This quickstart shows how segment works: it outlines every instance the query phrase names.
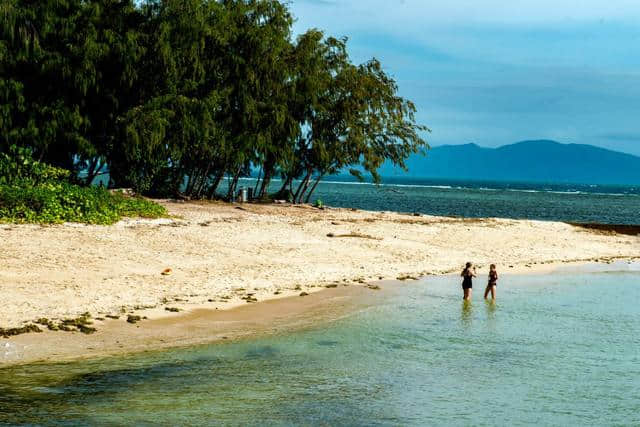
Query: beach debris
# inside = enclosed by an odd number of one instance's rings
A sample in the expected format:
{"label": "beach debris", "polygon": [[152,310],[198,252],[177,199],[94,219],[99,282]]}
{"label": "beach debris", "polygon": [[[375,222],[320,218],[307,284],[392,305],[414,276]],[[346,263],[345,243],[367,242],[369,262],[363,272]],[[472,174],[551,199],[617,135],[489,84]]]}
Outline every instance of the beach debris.
{"label": "beach debris", "polygon": [[336,288],[339,286],[336,284],[328,284],[324,286],[327,288]]}
{"label": "beach debris", "polygon": [[168,268],[164,269],[161,273],[161,275],[166,276],[170,275],[172,274],[172,270],[171,268]]}
{"label": "beach debris", "polygon": [[113,315],[109,314],[105,316],[107,318],[116,320],[120,318],[120,316],[118,315]]}
{"label": "beach debris", "polygon": [[4,328],[0,328],[0,336],[4,338],[8,338],[11,336],[21,335],[22,334],[35,332],[36,333],[41,333],[42,331],[37,325],[33,324],[29,324],[22,327],[16,328],[10,328],[6,329]]}
{"label": "beach debris", "polygon": [[207,221],[199,223],[200,226],[205,227],[209,226],[212,222],[213,221]]}
{"label": "beach debris", "polygon": [[302,289],[300,285],[299,284],[295,286],[294,290],[300,290]]}
{"label": "beach debris", "polygon": [[331,224],[334,225],[340,225],[342,224],[336,221],[332,221]]}
{"label": "beach debris", "polygon": [[135,315],[128,315],[126,321],[129,323],[134,324],[142,320],[141,316]]}
{"label": "beach debris", "polygon": [[371,284],[366,287],[372,290],[381,290],[381,287],[378,285],[373,285]]}
{"label": "beach debris", "polygon": [[66,319],[56,323],[46,318],[40,318],[33,322],[35,323],[44,326],[46,326],[50,331],[81,332],[87,334],[91,334],[97,331],[97,329],[88,325],[92,325],[91,317],[90,313],[87,312],[76,318]]}
{"label": "beach debris", "polygon": [[303,297],[310,295],[306,292],[301,292],[300,295],[302,297]]}
{"label": "beach debris", "polygon": [[376,237],[369,235],[356,232],[350,232],[352,233],[340,234],[329,233],[325,236],[332,238],[359,238],[375,240],[383,240],[382,238]]}
{"label": "beach debris", "polygon": [[414,276],[405,274],[406,275],[401,275],[396,278],[396,280],[402,281],[413,280],[418,280],[418,278]]}
{"label": "beach debris", "polygon": [[282,292],[280,290],[276,290],[274,293],[274,295],[280,295]]}
{"label": "beach debris", "polygon": [[180,310],[179,308],[173,307],[165,307],[165,310],[171,312],[179,312]]}
{"label": "beach debris", "polygon": [[258,302],[257,298],[254,297],[255,294],[251,293],[250,293],[241,298],[241,299],[246,301],[248,303],[253,303]]}
{"label": "beach debris", "polygon": [[64,319],[59,323],[58,328],[61,330],[73,332],[74,328],[78,331],[85,334],[91,334],[96,332],[96,328],[90,326],[88,325],[92,325],[91,314],[86,312],[77,318],[73,319]]}

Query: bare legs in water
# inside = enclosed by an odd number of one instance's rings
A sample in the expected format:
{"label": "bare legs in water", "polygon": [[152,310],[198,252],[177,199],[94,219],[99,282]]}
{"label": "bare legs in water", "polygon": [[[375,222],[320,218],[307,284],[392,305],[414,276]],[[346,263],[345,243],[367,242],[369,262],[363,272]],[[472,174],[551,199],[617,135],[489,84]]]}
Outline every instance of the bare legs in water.
{"label": "bare legs in water", "polygon": [[491,299],[494,300],[496,299],[496,295],[497,287],[496,285],[487,285],[484,295],[484,299],[488,299],[487,298],[490,292],[491,294]]}

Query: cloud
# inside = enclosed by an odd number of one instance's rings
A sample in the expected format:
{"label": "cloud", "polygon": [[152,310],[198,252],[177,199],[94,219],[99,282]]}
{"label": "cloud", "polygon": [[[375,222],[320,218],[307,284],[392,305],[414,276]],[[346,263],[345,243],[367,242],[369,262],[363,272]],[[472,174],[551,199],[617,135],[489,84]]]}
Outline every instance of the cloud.
{"label": "cloud", "polygon": [[407,0],[398,1],[388,0],[291,0],[297,10],[322,9],[329,9],[328,14],[338,11],[351,13],[349,20],[352,25],[365,20],[383,22],[388,24],[401,22],[412,23],[419,22],[432,25],[449,25],[459,23],[521,24],[532,23],[565,23],[575,21],[590,21],[611,20],[632,21],[640,16],[640,7],[637,0],[561,0],[457,0],[441,1]]}
{"label": "cloud", "polygon": [[640,155],[640,140],[614,137],[639,134],[640,90],[640,4],[635,0],[561,0],[451,0],[443,2],[420,0],[293,0],[290,5],[297,20],[295,28],[298,33],[312,27],[324,29],[329,34],[349,37],[349,50],[354,61],[361,62],[375,56],[398,82],[401,94],[415,101],[418,108],[418,119],[434,131],[426,137],[435,145],[474,142],[495,146],[526,139],[545,138],[599,145]]}

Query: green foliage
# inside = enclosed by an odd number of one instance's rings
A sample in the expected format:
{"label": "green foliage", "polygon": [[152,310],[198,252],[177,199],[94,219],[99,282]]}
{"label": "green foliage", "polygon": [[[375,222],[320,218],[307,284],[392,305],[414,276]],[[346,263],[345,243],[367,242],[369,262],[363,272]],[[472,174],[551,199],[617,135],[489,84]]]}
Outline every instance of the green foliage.
{"label": "green foliage", "polygon": [[117,192],[113,194],[102,187],[81,187],[68,181],[69,171],[34,160],[30,149],[12,146],[7,153],[0,153],[0,221],[36,223],[48,223],[77,222],[97,224],[111,224],[126,216],[130,217],[137,216],[154,218],[168,215],[165,208],[149,200],[129,197]]}
{"label": "green foliage", "polygon": [[[137,192],[154,195],[174,195],[178,193],[194,198],[214,197],[224,175],[230,178],[228,197],[234,194],[239,177],[253,168],[261,169],[261,184],[256,186],[258,198],[264,198],[272,178],[280,174],[285,180],[280,193],[298,202],[309,200],[319,180],[326,175],[348,170],[361,179],[366,171],[378,182],[377,170],[385,160],[403,166],[407,156],[428,147],[421,135],[429,130],[415,123],[415,105],[397,95],[398,87],[375,58],[358,66],[349,59],[346,40],[329,37],[315,28],[292,40],[293,19],[284,1],[276,0],[3,0],[0,4],[0,152],[15,158],[12,146],[28,149],[40,162],[73,171],[70,180],[90,185],[98,174],[108,169],[112,187],[133,187]],[[41,176],[42,171],[25,173],[30,176]]]}
{"label": "green foliage", "polygon": [[36,186],[14,185],[0,185],[0,221],[24,223],[51,223],[76,222],[94,224],[112,224],[124,217],[139,217],[154,218],[166,216],[167,212],[163,207],[147,199],[127,197],[119,193],[113,194],[101,187],[82,187],[64,182],[62,183],[47,183]]}
{"label": "green foliage", "polygon": [[68,180],[70,172],[64,169],[54,167],[34,160],[30,149],[13,145],[9,149],[7,153],[0,153],[0,184],[11,185],[19,184],[32,186],[47,182]]}

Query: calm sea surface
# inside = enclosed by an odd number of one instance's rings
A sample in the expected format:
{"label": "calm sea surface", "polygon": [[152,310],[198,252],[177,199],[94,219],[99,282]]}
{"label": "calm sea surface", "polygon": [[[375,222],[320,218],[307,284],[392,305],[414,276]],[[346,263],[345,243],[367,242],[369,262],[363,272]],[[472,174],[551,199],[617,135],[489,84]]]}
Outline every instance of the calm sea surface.
{"label": "calm sea surface", "polygon": [[[312,202],[318,199],[331,206],[380,211],[416,212],[433,215],[471,217],[492,217],[614,224],[640,224],[640,186],[615,186],[478,182],[440,181],[425,181],[397,178],[386,180],[384,185],[378,186],[353,182],[335,181],[321,183],[312,197]],[[254,179],[241,180],[241,185],[252,186]],[[279,189],[280,182],[275,182],[270,189],[275,192]]]}
{"label": "calm sea surface", "polygon": [[476,283],[474,302],[463,305],[458,277],[445,277],[395,285],[392,291],[382,291],[379,303],[322,327],[254,340],[104,360],[55,365],[36,365],[0,370],[0,424],[76,425],[81,424],[128,425],[160,424],[165,425],[426,425],[640,425],[640,272],[629,271],[612,273],[560,274],[541,276],[501,276],[498,304],[484,303],[480,294],[483,283]]}

